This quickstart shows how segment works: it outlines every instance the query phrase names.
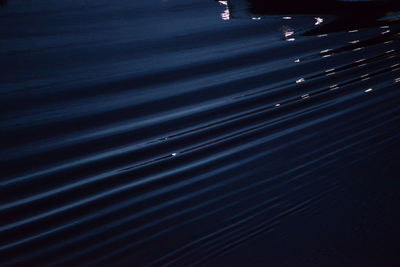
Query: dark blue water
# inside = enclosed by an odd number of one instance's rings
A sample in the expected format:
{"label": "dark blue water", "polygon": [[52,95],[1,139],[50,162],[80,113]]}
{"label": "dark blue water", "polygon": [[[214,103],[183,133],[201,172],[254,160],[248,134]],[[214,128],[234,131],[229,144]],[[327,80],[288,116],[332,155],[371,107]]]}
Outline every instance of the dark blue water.
{"label": "dark blue water", "polygon": [[0,172],[1,177],[0,232],[0,265],[37,266],[105,265],[138,266],[388,266],[400,266],[398,255],[400,235],[400,161],[400,30],[398,4],[393,1],[368,4],[357,2],[342,4],[330,0],[322,4],[314,0],[301,6],[257,1],[151,0],[142,1],[122,0],[105,1],[3,0],[0,4]]}

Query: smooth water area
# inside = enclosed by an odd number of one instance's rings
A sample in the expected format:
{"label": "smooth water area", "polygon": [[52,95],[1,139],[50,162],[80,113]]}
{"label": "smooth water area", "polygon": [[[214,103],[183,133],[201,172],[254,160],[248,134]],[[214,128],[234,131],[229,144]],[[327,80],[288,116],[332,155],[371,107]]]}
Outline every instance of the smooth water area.
{"label": "smooth water area", "polygon": [[245,1],[179,0],[96,0],[64,1],[2,0],[0,4],[0,219],[0,266],[37,266],[106,265],[141,266],[400,266],[398,255],[400,232],[399,156],[400,140],[400,30],[398,6],[394,1],[367,3],[356,1],[345,3],[311,1],[302,5],[254,0]]}

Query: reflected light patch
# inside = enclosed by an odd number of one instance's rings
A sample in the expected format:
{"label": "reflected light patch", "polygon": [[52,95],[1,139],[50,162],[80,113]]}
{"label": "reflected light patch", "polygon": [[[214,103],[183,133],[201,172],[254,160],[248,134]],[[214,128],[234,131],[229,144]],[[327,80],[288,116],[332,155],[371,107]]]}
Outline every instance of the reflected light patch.
{"label": "reflected light patch", "polygon": [[230,12],[228,6],[228,2],[226,1],[218,1],[220,4],[225,6],[226,8],[221,14],[222,21],[223,20],[229,20],[230,18]]}
{"label": "reflected light patch", "polygon": [[319,17],[315,17],[316,20],[315,25],[319,25],[323,23],[324,20],[323,19]]}
{"label": "reflected light patch", "polygon": [[285,38],[286,38],[287,41],[295,41],[295,38],[291,36],[295,35],[294,34],[294,31],[293,30],[288,28],[289,29],[284,29],[283,33]]}
{"label": "reflected light patch", "polygon": [[365,81],[370,79],[369,74],[364,74],[366,75],[361,75],[362,81]]}
{"label": "reflected light patch", "polygon": [[329,88],[331,89],[329,90],[335,90],[339,88],[339,87],[336,83],[335,85],[331,85]]}
{"label": "reflected light patch", "polygon": [[335,69],[330,69],[325,71],[326,74],[324,75],[328,76],[331,75],[336,74]]}
{"label": "reflected light patch", "polygon": [[288,37],[293,35],[295,33],[292,31],[285,31],[284,34],[285,37]]}

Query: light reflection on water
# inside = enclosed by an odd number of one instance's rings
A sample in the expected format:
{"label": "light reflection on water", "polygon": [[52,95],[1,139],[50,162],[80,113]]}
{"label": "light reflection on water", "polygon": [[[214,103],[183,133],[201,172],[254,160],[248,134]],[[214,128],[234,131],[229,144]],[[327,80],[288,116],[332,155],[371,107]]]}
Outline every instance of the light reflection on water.
{"label": "light reflection on water", "polygon": [[[0,255],[0,263],[35,265],[109,264],[133,266],[183,266],[199,264],[214,266],[252,266],[258,264],[273,266],[338,266],[380,262],[389,266],[397,255],[398,248],[386,244],[398,237],[399,215],[396,208],[399,202],[398,160],[400,111],[399,26],[393,15],[385,20],[386,9],[363,9],[369,17],[364,22],[332,8],[332,1],[324,2],[330,10],[278,5],[275,10],[248,6],[249,1],[131,1],[127,0],[70,2],[47,0],[39,2],[16,0],[8,3],[0,12],[0,69],[0,124],[2,188],[0,246],[6,253]],[[300,249],[299,257],[290,252]]]}

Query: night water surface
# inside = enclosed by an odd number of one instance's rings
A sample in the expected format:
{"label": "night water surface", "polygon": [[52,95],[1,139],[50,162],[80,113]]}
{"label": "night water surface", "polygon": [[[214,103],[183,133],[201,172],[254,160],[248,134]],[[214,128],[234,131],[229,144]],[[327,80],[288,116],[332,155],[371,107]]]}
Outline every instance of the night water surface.
{"label": "night water surface", "polygon": [[192,266],[396,267],[400,266],[400,22],[399,4],[395,1],[284,1],[238,0],[224,1],[202,0],[1,0],[0,5],[0,266]]}

